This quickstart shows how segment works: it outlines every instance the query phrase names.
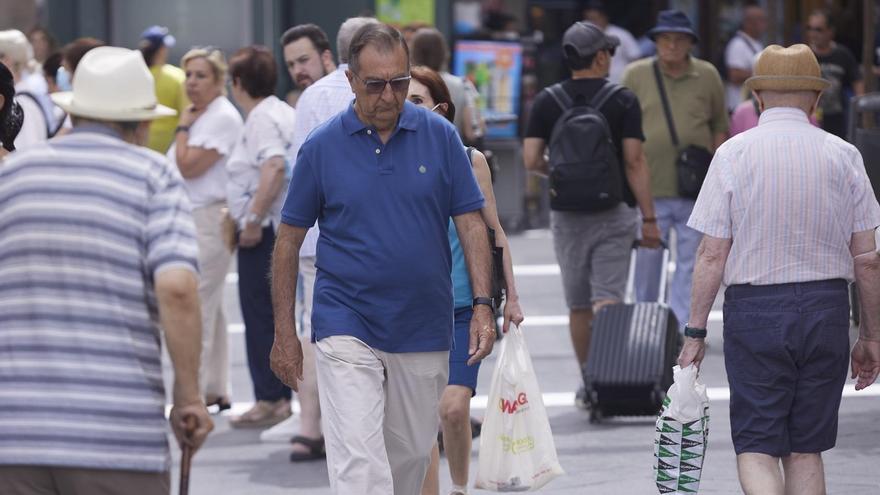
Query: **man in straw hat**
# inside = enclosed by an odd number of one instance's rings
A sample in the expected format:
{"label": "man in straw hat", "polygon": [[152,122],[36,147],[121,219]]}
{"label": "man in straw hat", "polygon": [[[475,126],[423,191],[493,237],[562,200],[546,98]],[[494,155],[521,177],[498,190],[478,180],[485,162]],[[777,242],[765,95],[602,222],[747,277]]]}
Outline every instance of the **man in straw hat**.
{"label": "man in straw hat", "polygon": [[754,93],[762,110],[758,126],[729,140],[717,150],[688,225],[703,233],[695,268],[686,341],[679,358],[679,365],[700,364],[704,356],[707,319],[721,282],[726,285],[724,312],[724,356],[731,391],[730,420],[741,485],[746,494],[825,494],[822,452],[834,447],[837,434],[838,412],[849,359],[848,281],[856,280],[863,300],[861,333],[851,352],[856,391],[871,386],[880,372],[880,261],[875,251],[874,230],[880,223],[880,211],[858,150],[841,139],[811,125],[808,119],[828,82],[821,78],[818,62],[808,46],[800,44],[785,48],[772,44],[759,55],[753,76],[744,83]]}
{"label": "man in straw hat", "polygon": [[[80,62],[71,92],[52,94],[54,101],[73,117],[74,130],[68,135],[10,156],[0,168],[0,280],[0,454],[0,488],[4,495],[70,493],[169,494],[169,458],[159,330],[162,326],[175,373],[171,425],[179,443],[198,448],[213,426],[198,392],[197,377],[200,352],[200,322],[195,234],[186,193],[179,172],[160,155],[143,147],[151,120],[175,112],[156,103],[152,78],[139,52],[112,46],[92,49]],[[194,418],[196,429],[187,436],[184,419]]]}

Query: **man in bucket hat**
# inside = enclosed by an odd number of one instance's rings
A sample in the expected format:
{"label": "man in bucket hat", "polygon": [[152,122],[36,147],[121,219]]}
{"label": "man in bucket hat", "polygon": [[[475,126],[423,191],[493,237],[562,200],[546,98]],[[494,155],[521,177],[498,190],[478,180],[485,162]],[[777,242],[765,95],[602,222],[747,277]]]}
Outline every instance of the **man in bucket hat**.
{"label": "man in bucket hat", "polygon": [[[621,82],[633,91],[640,101],[643,117],[645,139],[644,150],[650,168],[651,188],[655,198],[656,218],[664,239],[668,244],[670,229],[676,232],[676,269],[671,281],[670,306],[682,328],[688,317],[691,278],[699,234],[686,226],[686,222],[694,204],[694,195],[688,196],[679,186],[678,161],[684,148],[699,147],[708,155],[725,140],[729,125],[724,86],[717,71],[709,62],[695,58],[690,53],[698,38],[687,16],[679,10],[660,11],[657,25],[647,34],[656,44],[658,56],[637,61],[629,65]],[[661,251],[641,249],[638,256],[636,288],[639,301],[656,301],[661,264]],[[658,80],[662,82],[677,139],[673,138],[664,107]]]}
{"label": "man in bucket hat", "polygon": [[851,352],[856,391],[873,384],[880,370],[880,261],[875,251],[874,229],[880,224],[880,211],[858,150],[847,142],[809,124],[808,116],[815,110],[820,93],[829,86],[809,46],[801,44],[785,48],[773,44],[761,53],[746,87],[753,91],[762,111],[758,126],[732,138],[717,150],[688,225],[703,234],[696,263],[687,336],[679,360],[680,366],[699,365],[704,356],[707,319],[721,282],[726,286],[724,309],[724,358],[731,390],[730,420],[741,485],[746,494],[825,494],[822,452],[835,447],[839,407],[849,359],[849,318],[848,281],[856,280],[863,300],[861,333]]}
{"label": "man in bucket hat", "polygon": [[[179,172],[157,153],[143,147],[151,120],[175,112],[156,103],[151,76],[139,52],[115,47],[99,47],[86,54],[77,70],[72,92],[52,94],[53,100],[73,117],[74,128],[70,134],[9,156],[0,169],[0,280],[0,448],[0,487],[4,495],[86,493],[168,494],[170,490],[168,445],[159,330],[162,326],[175,374],[170,424],[179,442],[198,449],[213,426],[200,396],[197,381],[201,339],[195,233],[188,200]],[[194,418],[195,430],[188,433],[184,423]]]}

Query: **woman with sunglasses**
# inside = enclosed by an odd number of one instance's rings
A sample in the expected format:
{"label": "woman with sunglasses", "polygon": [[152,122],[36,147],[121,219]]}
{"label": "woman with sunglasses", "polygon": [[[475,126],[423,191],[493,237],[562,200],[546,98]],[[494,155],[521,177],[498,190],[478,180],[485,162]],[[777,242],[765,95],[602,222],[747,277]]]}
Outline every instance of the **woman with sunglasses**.
{"label": "woman with sunglasses", "polygon": [[[468,367],[468,349],[469,329],[472,312],[472,293],[465,261],[454,225],[450,220],[449,237],[452,250],[453,268],[452,274],[455,306],[454,346],[449,355],[449,380],[440,401],[440,412],[444,446],[448,461],[453,485],[450,495],[465,495],[467,491],[472,437],[472,427],[470,417],[470,399],[475,393],[480,362]],[[497,245],[503,249],[507,300],[503,313],[504,318],[503,331],[507,331],[511,322],[518,325],[523,321],[513,275],[509,244],[498,218],[488,162],[480,151],[470,148],[468,152],[475,176],[485,200],[481,213],[486,225],[495,230]],[[408,90],[408,99],[413,103],[435,112],[453,123],[455,110],[447,87],[438,73],[426,67],[416,66],[411,69],[411,79]],[[422,490],[422,495],[434,495],[439,493],[439,446],[435,445],[430,466]]]}
{"label": "woman with sunglasses", "polygon": [[239,113],[225,96],[226,62],[221,51],[211,48],[194,48],[185,54],[180,63],[185,72],[185,91],[192,104],[181,113],[173,144],[166,155],[178,168],[184,179],[193,211],[199,250],[200,285],[199,290],[202,318],[202,351],[199,378],[200,388],[207,405],[217,405],[221,410],[229,408],[227,330],[223,307],[223,291],[232,253],[223,241],[222,222],[226,205],[226,162],[243,128],[243,121]]}

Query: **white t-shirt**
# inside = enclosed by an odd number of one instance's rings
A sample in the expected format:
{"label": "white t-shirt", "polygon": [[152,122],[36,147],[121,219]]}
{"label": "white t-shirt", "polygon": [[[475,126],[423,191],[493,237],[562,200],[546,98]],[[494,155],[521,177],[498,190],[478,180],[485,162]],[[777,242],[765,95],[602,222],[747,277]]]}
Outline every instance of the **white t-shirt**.
{"label": "white t-shirt", "polygon": [[[220,159],[201,175],[195,178],[185,179],[185,183],[193,209],[226,200],[226,185],[227,179],[226,162],[243,129],[243,121],[238,111],[226,97],[220,95],[210,103],[203,114],[189,128],[188,146],[215,150],[221,155]],[[176,144],[172,144],[166,155],[172,163],[176,165]]]}
{"label": "white t-shirt", "polygon": [[620,83],[625,68],[630,63],[641,58],[641,50],[635,38],[624,28],[611,24],[610,23],[604,31],[606,35],[615,36],[620,40],[620,44],[616,49],[614,57],[612,57],[608,80],[614,83]]}
{"label": "white t-shirt", "polygon": [[21,129],[13,142],[17,150],[26,149],[36,144],[46,141],[48,138],[48,129],[45,115],[42,108],[35,99],[24,95],[15,96],[15,100],[21,107],[23,112],[24,118]]}
{"label": "white t-shirt", "polygon": [[[226,188],[227,194],[227,202],[230,214],[241,226],[251,207],[252,200],[259,184],[261,169],[266,160],[275,157],[286,159],[292,144],[295,116],[294,109],[273,95],[266,98],[253,108],[245,120],[243,131],[226,164],[228,179]],[[286,180],[283,188],[268,210],[264,222],[264,226],[271,222],[276,230],[280,223],[281,211],[288,189]]]}
{"label": "white t-shirt", "polygon": [[[763,46],[760,41],[755,40],[742,31],[738,31],[729,41],[725,50],[725,64],[728,69],[734,69],[753,70],[755,62],[759,53],[763,50]],[[726,84],[727,102],[728,108],[732,111],[742,100],[742,84],[734,84],[728,81]],[[728,74],[721,75],[726,79]]]}

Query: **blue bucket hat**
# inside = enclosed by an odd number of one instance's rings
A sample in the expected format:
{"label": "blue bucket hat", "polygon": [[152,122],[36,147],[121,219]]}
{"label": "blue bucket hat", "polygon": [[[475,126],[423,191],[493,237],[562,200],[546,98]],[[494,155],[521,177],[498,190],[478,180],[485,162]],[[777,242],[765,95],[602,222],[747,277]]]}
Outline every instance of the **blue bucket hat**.
{"label": "blue bucket hat", "polygon": [[657,25],[647,33],[650,39],[655,40],[656,36],[661,33],[667,33],[671,32],[688,34],[693,37],[695,43],[699,41],[699,38],[694,30],[691,22],[684,12],[677,10],[664,10],[659,13]]}

